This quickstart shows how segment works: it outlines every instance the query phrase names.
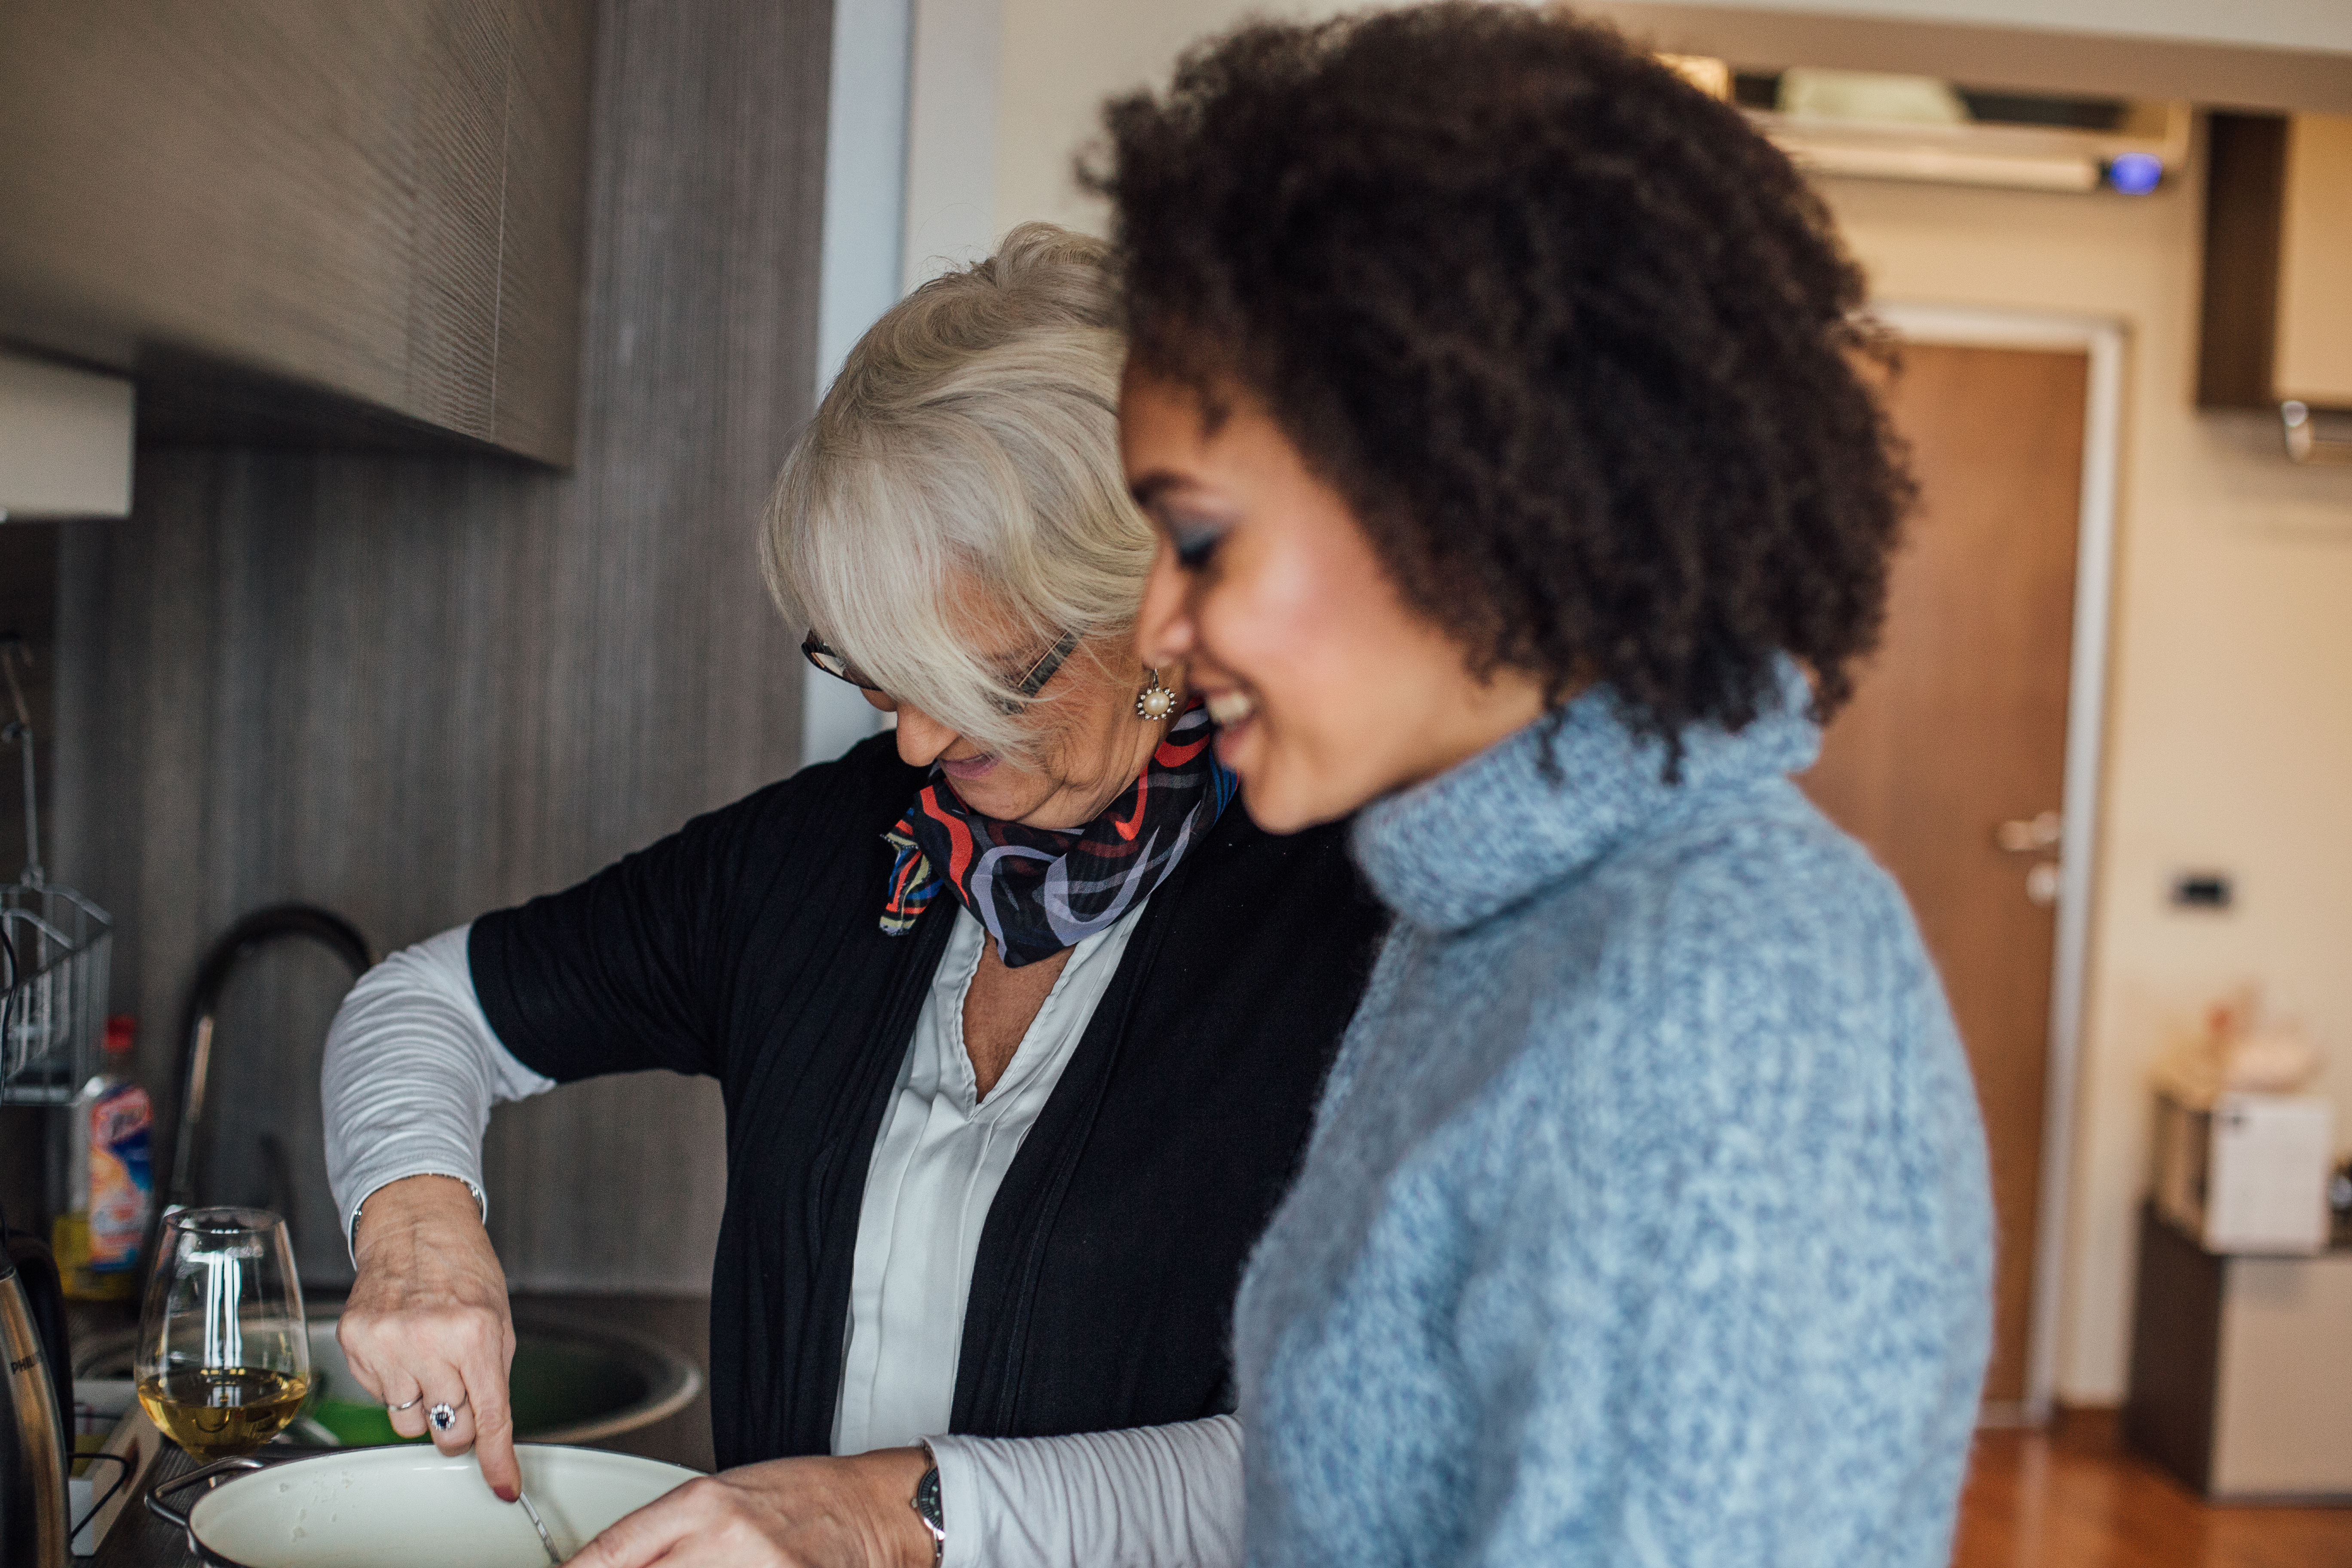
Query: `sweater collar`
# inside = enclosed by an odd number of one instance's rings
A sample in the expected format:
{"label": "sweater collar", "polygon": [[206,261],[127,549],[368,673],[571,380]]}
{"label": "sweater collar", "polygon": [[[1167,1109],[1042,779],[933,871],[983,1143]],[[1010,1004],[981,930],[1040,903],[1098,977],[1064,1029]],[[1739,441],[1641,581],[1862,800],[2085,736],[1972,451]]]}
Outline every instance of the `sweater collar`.
{"label": "sweater collar", "polygon": [[[1361,811],[1353,828],[1353,853],[1376,894],[1404,919],[1426,928],[1449,931],[1472,926],[1551,885],[1579,876],[1667,811],[1809,767],[1819,754],[1819,729],[1806,714],[1811,690],[1792,660],[1778,661],[1778,700],[1736,734],[1711,724],[1686,729],[1680,782],[1664,782],[1664,745],[1629,730],[1610,691],[1596,687],[1561,710],[1556,731],[1547,715],[1438,776],[1376,802]],[[1548,751],[1558,773],[1550,779],[1541,770]]]}

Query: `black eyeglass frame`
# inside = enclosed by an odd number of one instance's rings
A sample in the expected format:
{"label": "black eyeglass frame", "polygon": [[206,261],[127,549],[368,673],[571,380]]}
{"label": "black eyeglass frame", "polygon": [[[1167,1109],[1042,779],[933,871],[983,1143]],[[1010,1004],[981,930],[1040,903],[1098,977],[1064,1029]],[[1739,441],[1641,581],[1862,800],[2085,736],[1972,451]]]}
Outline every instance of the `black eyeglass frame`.
{"label": "black eyeglass frame", "polygon": [[[810,664],[822,672],[864,690],[879,693],[884,689],[866,679],[845,657],[830,647],[812,627],[800,647]],[[1058,670],[1081,640],[1078,632],[1065,632],[1013,686],[1022,700],[1034,699]],[[1018,711],[1017,707],[1007,706],[1007,711]]]}

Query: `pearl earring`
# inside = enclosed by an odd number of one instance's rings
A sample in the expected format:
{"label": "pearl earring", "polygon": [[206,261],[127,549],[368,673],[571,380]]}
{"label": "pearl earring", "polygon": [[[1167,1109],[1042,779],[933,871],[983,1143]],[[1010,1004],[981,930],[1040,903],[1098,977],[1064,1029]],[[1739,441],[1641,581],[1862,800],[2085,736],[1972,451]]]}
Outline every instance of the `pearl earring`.
{"label": "pearl earring", "polygon": [[1150,682],[1136,700],[1135,710],[1138,717],[1148,721],[1155,721],[1166,719],[1175,710],[1178,694],[1160,683],[1158,668],[1154,667],[1150,671]]}

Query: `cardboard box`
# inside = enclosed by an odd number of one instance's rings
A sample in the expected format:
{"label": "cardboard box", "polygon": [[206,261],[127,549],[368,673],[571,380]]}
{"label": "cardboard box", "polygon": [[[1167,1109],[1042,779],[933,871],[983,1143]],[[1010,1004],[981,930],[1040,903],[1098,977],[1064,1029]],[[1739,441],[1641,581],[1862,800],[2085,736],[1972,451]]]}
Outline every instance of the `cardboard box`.
{"label": "cardboard box", "polygon": [[2331,1101],[2315,1096],[2226,1092],[2215,1096],[2210,1107],[2195,1106],[2172,1092],[2159,1091],[2155,1198],[2160,1214],[2213,1253],[2315,1255],[2327,1247],[2330,1218],[2326,1196],[2334,1144],[2334,1109]]}

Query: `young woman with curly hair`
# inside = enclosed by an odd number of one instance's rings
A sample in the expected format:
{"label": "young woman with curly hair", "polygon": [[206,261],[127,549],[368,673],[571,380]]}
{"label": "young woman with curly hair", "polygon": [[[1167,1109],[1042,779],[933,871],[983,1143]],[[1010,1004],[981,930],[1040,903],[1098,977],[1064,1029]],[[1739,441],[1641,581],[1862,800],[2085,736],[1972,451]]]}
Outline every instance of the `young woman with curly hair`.
{"label": "young woman with curly hair", "polygon": [[1092,177],[1115,204],[1131,339],[1120,422],[1129,478],[1161,537],[1138,636],[1146,662],[1183,662],[1259,824],[1286,832],[1357,812],[1352,853],[1397,922],[1328,1083],[1303,1173],[1254,1255],[1236,1311],[1249,1560],[1257,1563],[1918,1564],[1945,1563],[1990,1338],[1990,1215],[1981,1132],[1967,1066],[1933,967],[1898,889],[1794,787],[1881,624],[1888,555],[1910,496],[1899,453],[1857,368],[1863,283],[1799,174],[1738,116],[1600,27],[1520,7],[1442,5],[1316,26],[1253,25],[1186,58],[1170,91],[1111,105],[1109,158]]}

